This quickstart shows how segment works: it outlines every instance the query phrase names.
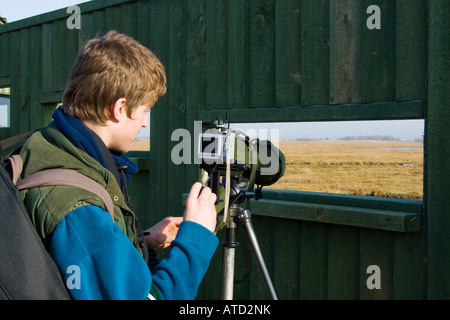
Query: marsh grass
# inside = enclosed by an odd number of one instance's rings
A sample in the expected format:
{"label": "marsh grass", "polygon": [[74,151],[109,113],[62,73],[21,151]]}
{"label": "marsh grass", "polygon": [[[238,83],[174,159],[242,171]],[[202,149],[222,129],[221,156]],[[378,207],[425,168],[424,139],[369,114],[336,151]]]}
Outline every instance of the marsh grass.
{"label": "marsh grass", "polygon": [[419,142],[407,141],[387,141],[367,140],[363,141],[347,140],[317,140],[309,141],[281,140],[279,146],[286,159],[286,170],[284,176],[275,184],[266,188],[320,192],[373,196],[412,199],[423,199],[423,144]]}

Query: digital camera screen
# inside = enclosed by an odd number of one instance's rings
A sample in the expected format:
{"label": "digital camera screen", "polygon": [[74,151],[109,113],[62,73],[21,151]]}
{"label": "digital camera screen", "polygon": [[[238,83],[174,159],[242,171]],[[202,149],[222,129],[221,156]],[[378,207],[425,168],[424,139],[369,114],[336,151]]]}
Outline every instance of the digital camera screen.
{"label": "digital camera screen", "polygon": [[225,137],[221,134],[211,133],[204,133],[199,135],[199,141],[198,148],[199,146],[198,154],[198,158],[204,159],[208,159],[217,160],[222,159],[223,154],[224,142]]}

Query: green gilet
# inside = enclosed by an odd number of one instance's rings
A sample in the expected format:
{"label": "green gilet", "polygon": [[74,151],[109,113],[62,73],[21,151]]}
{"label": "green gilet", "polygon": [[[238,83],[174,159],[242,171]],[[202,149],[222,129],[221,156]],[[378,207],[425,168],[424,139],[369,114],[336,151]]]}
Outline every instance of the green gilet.
{"label": "green gilet", "polygon": [[[104,167],[87,153],[74,146],[51,122],[46,128],[33,134],[22,148],[20,154],[24,164],[21,179],[25,178],[37,172],[47,169],[55,168],[72,169],[91,178],[104,187],[112,198],[114,206],[114,221],[143,255],[136,243],[136,234],[135,215],[125,202],[124,197],[116,180],[111,172]],[[45,246],[48,248],[53,232],[64,217],[73,210],[88,205],[95,205],[107,210],[102,200],[91,193],[75,187],[59,186],[47,186],[23,190],[20,193],[32,221]]]}

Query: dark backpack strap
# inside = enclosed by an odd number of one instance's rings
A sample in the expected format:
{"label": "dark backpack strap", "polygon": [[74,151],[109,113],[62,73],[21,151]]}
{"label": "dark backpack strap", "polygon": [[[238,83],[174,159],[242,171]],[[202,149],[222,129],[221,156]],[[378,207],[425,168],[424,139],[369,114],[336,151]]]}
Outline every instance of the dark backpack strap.
{"label": "dark backpack strap", "polygon": [[27,189],[35,187],[48,186],[70,186],[79,188],[90,192],[99,197],[104,203],[114,222],[114,206],[111,197],[104,187],[90,178],[76,171],[69,169],[47,169],[33,174],[28,177],[17,182],[16,186],[18,190]]}

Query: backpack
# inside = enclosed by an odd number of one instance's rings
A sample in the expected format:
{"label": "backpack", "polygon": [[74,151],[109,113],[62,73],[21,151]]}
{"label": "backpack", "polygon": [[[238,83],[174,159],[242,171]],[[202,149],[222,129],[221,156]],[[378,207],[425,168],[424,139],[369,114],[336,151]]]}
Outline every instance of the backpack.
{"label": "backpack", "polygon": [[[63,281],[61,274],[56,265],[44,246],[33,225],[25,207],[19,195],[18,190],[40,186],[64,185],[75,186],[89,191],[97,195],[104,201],[108,211],[113,218],[113,206],[111,198],[103,187],[91,179],[72,170],[54,169],[43,171],[32,175],[16,183],[22,169],[22,160],[14,151],[3,162],[3,154],[0,154],[1,163],[0,168],[0,273],[0,300],[67,300],[71,299]],[[1,153],[26,140],[35,131],[31,131],[24,134],[0,141],[0,149]]]}

